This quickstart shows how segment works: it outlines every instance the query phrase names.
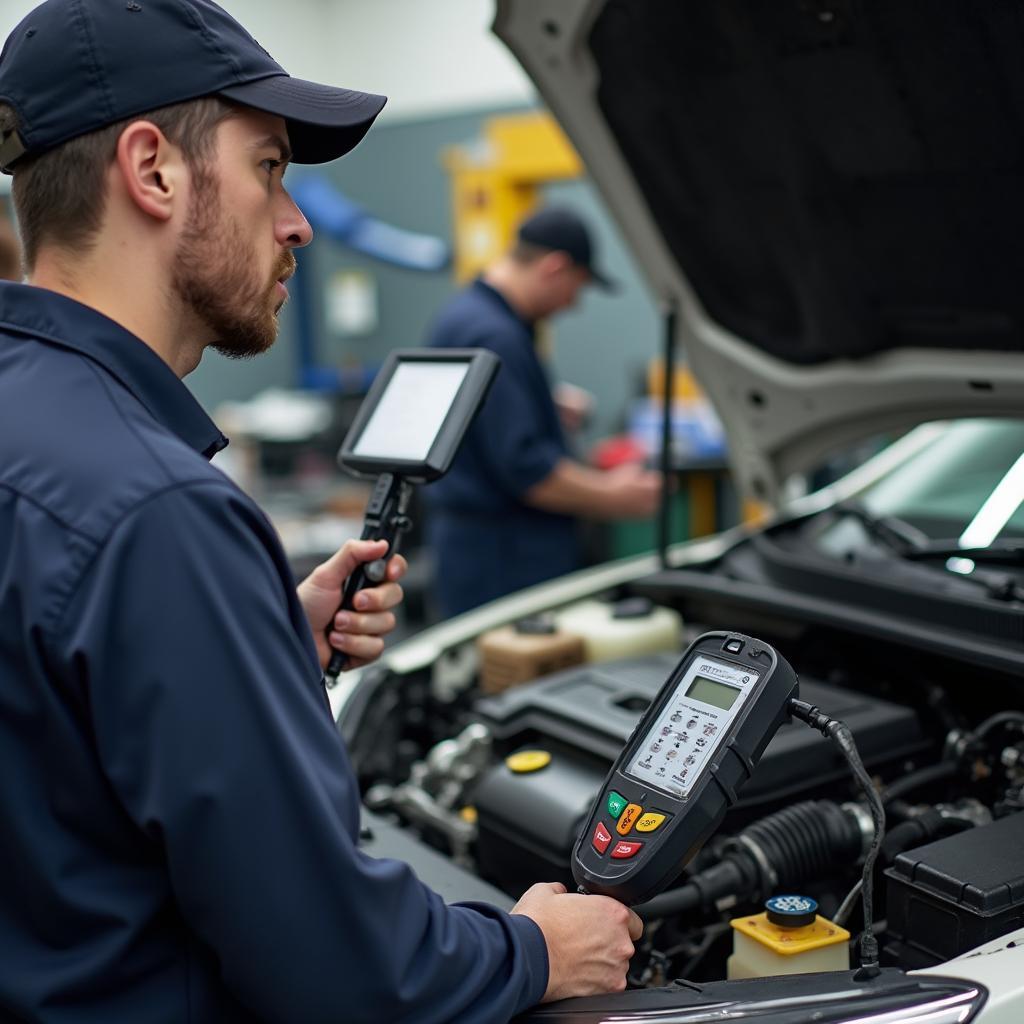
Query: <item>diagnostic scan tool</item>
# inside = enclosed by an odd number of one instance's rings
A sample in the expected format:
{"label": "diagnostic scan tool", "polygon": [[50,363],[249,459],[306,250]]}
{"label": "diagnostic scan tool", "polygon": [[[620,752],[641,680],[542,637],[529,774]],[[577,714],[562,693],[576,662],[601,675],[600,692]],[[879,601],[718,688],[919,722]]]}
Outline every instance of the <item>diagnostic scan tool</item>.
{"label": "diagnostic scan tool", "polygon": [[[472,420],[480,408],[501,363],[496,355],[483,349],[410,349],[391,352],[359,409],[338,455],[340,465],[355,476],[378,478],[366,510],[361,540],[386,539],[389,548],[381,559],[359,566],[346,583],[341,608],[351,610],[356,592],[385,580],[387,559],[398,551],[401,535],[412,526],[408,511],[413,485],[435,480],[447,473]],[[333,686],[346,663],[346,655],[335,650],[326,671],[327,686]]]}
{"label": "diagnostic scan tool", "polygon": [[646,711],[606,779],[573,851],[572,871],[581,891],[611,896],[629,905],[646,901],[670,885],[718,827],[780,725],[787,720],[789,700],[798,696],[798,680],[792,668],[769,644],[738,633],[709,632],[694,641]]}

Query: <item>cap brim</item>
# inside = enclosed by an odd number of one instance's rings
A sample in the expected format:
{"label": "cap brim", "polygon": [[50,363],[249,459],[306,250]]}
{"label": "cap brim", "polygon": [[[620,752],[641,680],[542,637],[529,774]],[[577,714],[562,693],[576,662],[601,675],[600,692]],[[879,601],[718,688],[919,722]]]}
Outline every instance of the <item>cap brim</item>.
{"label": "cap brim", "polygon": [[283,75],[269,77],[219,90],[219,94],[235,102],[282,117],[287,123],[294,162],[302,164],[326,163],[347,153],[361,141],[387,101],[384,96],[327,86]]}
{"label": "cap brim", "polygon": [[593,267],[589,267],[589,271],[591,283],[602,290],[611,293],[619,291],[619,284],[615,281]]}

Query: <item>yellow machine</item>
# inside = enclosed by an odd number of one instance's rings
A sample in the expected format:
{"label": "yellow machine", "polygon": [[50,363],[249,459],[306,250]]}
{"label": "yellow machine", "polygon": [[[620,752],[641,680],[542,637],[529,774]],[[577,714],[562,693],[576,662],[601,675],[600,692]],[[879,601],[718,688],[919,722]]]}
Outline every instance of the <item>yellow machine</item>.
{"label": "yellow machine", "polygon": [[545,111],[490,118],[485,124],[482,139],[476,144],[451,148],[444,154],[444,162],[452,178],[453,196],[455,275],[459,283],[471,279],[506,249],[512,240],[516,226],[538,203],[540,186],[547,182],[579,177],[583,169],[579,157],[553,118]]}

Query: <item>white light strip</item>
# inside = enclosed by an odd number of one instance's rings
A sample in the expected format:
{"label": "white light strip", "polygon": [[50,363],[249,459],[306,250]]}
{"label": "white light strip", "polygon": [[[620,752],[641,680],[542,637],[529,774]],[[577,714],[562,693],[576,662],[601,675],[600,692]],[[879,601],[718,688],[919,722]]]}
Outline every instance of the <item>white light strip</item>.
{"label": "white light strip", "polygon": [[960,536],[958,542],[961,547],[987,547],[992,543],[1024,500],[1024,455],[1021,455],[1000,482],[973,519]]}

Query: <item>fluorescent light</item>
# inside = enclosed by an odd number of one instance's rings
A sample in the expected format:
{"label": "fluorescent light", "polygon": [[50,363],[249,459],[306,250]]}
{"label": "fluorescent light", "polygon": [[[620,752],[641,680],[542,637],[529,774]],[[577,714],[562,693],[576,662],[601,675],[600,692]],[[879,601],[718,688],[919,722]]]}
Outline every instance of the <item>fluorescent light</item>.
{"label": "fluorescent light", "polygon": [[959,537],[958,544],[962,547],[972,547],[983,548],[991,545],[1024,500],[1024,455],[1021,455],[993,491],[971,522]]}

